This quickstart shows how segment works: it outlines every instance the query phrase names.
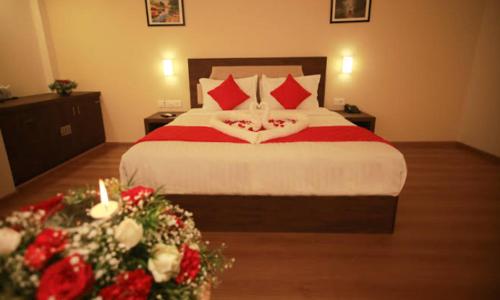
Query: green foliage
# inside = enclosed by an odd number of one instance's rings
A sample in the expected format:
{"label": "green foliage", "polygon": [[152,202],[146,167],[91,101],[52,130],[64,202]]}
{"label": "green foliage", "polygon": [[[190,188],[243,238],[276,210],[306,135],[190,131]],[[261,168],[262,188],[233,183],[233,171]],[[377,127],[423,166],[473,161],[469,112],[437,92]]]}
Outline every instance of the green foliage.
{"label": "green foliage", "polygon": [[49,89],[53,91],[56,90],[58,94],[63,95],[68,95],[71,93],[72,89],[76,88],[78,85],[76,82],[68,80],[55,80],[54,82],[48,85]]}
{"label": "green foliage", "polygon": [[133,270],[139,268],[147,269],[147,262],[149,258],[149,252],[147,246],[142,243],[140,243],[129,251],[123,256],[123,260],[125,264],[126,269],[129,270]]}
{"label": "green foliage", "polygon": [[170,9],[174,11],[178,11],[179,9],[179,1],[182,1],[180,0],[171,0],[169,1]]}
{"label": "green foliage", "polygon": [[159,226],[159,217],[165,210],[169,202],[164,199],[164,198],[159,196],[153,195],[148,205],[148,209],[140,211],[137,215],[135,220],[141,223],[145,231],[154,231],[158,230]]}
{"label": "green foliage", "polygon": [[75,227],[80,225],[85,222],[91,222],[92,220],[87,214],[87,212],[93,205],[99,201],[97,193],[89,188],[82,188],[70,191],[65,196],[63,202],[63,208],[48,219],[46,223],[47,227]]}

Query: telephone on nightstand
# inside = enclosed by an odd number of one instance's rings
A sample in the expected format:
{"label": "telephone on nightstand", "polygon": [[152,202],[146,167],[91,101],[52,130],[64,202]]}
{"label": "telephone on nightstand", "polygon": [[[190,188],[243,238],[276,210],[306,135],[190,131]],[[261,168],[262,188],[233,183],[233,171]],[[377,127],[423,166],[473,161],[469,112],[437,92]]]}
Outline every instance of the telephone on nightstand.
{"label": "telephone on nightstand", "polygon": [[361,112],[357,106],[355,105],[353,105],[345,104],[344,108],[344,112],[349,113],[355,114],[360,113],[361,113]]}
{"label": "telephone on nightstand", "polygon": [[165,118],[171,118],[176,116],[176,114],[172,113],[164,112],[166,113],[161,113],[160,115]]}

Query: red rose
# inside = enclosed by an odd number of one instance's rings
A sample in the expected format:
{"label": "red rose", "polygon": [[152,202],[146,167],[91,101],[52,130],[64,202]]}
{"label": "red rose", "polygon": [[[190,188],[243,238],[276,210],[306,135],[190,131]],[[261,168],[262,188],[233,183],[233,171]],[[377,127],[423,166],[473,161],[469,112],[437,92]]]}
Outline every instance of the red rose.
{"label": "red rose", "polygon": [[176,223],[179,228],[184,228],[184,223],[182,219],[176,216],[175,215],[176,221]]}
{"label": "red rose", "polygon": [[180,266],[180,271],[175,281],[179,284],[184,282],[189,279],[192,280],[196,277],[200,270],[201,257],[199,251],[194,250],[190,248],[186,245],[183,245],[183,255]]}
{"label": "red rose", "polygon": [[25,265],[26,265],[32,269],[37,270],[41,269],[45,264],[45,263],[53,256],[49,254],[48,248],[42,247],[38,247],[35,245],[31,244],[26,250],[24,254],[24,261]]}
{"label": "red rose", "polygon": [[62,194],[57,194],[57,195],[53,197],[33,205],[31,205],[21,208],[21,211],[32,211],[43,210],[45,213],[45,218],[46,218],[57,212],[63,208],[62,199],[63,201],[64,195]]}
{"label": "red rose", "polygon": [[147,299],[151,288],[152,282],[152,277],[143,270],[139,269],[137,270],[125,272],[119,275],[116,279],[116,283],[102,289],[99,295],[105,300],[111,300],[115,299],[120,300],[143,300]]}
{"label": "red rose", "polygon": [[49,266],[42,275],[36,296],[38,300],[55,299],[76,299],[85,294],[85,292],[93,285],[93,274],[92,267],[84,261],[80,255],[71,255]]}
{"label": "red rose", "polygon": [[154,189],[147,187],[139,186],[135,187],[125,191],[121,192],[121,196],[123,200],[128,202],[134,205],[138,205],[138,203],[142,200],[144,200],[152,194],[154,193]]}
{"label": "red rose", "polygon": [[66,243],[66,236],[64,232],[59,230],[55,230],[48,228],[42,231],[36,238],[34,242],[28,246],[24,254],[24,261],[27,266],[35,270],[38,270],[42,268],[48,260],[49,260],[56,254],[64,250]]}

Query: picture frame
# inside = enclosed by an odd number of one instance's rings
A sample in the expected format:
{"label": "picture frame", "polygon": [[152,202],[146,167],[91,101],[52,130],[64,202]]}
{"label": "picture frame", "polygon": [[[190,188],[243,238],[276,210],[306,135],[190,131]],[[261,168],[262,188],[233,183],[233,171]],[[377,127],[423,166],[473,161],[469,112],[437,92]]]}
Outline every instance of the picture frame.
{"label": "picture frame", "polygon": [[331,0],[330,23],[339,23],[362,22],[369,22],[370,18],[371,4],[372,0]]}
{"label": "picture frame", "polygon": [[185,26],[184,5],[183,0],[145,0],[146,11],[147,21],[148,26]]}

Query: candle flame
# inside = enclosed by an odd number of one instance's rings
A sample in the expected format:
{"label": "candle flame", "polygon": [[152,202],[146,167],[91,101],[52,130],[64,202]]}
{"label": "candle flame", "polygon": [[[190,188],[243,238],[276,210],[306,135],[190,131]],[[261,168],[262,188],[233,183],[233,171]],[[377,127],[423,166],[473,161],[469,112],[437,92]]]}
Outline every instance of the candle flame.
{"label": "candle flame", "polygon": [[103,180],[101,179],[99,179],[99,184],[100,200],[103,205],[104,205],[106,209],[108,206],[109,201],[107,191]]}

